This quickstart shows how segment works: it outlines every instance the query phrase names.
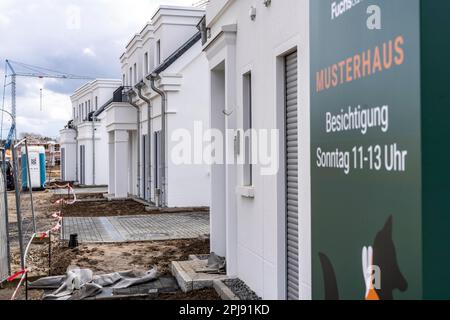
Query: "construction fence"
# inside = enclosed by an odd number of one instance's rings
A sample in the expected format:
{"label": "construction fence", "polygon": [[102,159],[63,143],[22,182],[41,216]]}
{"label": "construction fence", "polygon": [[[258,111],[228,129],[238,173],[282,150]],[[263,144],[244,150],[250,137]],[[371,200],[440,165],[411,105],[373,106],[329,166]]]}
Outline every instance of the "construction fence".
{"label": "construction fence", "polygon": [[24,267],[24,256],[27,245],[32,239],[36,231],[36,222],[34,210],[32,175],[31,169],[33,166],[33,162],[37,159],[31,159],[28,149],[27,140],[25,139],[15,144],[12,150],[13,165],[15,192],[15,215],[17,218],[17,222],[11,225],[14,227],[10,231],[12,245],[19,246],[21,254],[21,263],[23,269]]}
{"label": "construction fence", "polygon": [[0,281],[4,282],[10,274],[10,259],[9,236],[9,227],[8,216],[7,199],[7,195],[6,176],[3,169],[3,160],[2,163],[2,170],[0,170]]}

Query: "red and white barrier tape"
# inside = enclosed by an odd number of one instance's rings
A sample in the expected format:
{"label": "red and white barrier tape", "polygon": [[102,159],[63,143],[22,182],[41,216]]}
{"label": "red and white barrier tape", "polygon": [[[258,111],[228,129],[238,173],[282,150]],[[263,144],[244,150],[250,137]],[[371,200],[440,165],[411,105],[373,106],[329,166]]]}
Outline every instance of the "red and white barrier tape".
{"label": "red and white barrier tape", "polygon": [[[63,219],[61,210],[53,214],[52,216],[58,223],[52,228],[43,233],[40,239],[41,241],[49,236],[50,233],[59,231],[62,227],[62,221]],[[15,300],[16,297],[21,285],[26,278],[28,271],[25,267],[25,269],[18,272],[6,279],[6,281],[11,282],[18,278],[20,276],[22,276],[17,287],[16,288],[10,300]],[[73,188],[69,184],[65,186],[60,186],[56,185],[56,187],[61,189],[64,188],[68,188],[70,193],[72,194],[74,199],[71,201],[67,201],[63,199],[57,200],[56,204],[64,203],[68,205],[72,205],[76,203],[77,199],[76,194]],[[26,248],[24,256],[25,262],[25,266],[27,265],[26,259],[28,255],[29,250],[33,240],[36,236],[36,234],[33,234]]]}
{"label": "red and white barrier tape", "polygon": [[14,275],[9,278],[8,277],[8,282],[12,282],[13,281],[20,276],[22,276],[17,287],[16,288],[11,298],[11,300],[15,300],[16,297],[21,285],[26,278],[28,271],[29,270],[25,269],[18,272]]}
{"label": "red and white barrier tape", "polygon": [[75,192],[73,188],[69,185],[68,187],[69,191],[70,192],[68,193],[73,195],[73,199],[72,201],[68,201],[62,198],[54,203],[57,204],[62,204],[72,205],[76,203],[77,201],[76,193]]}
{"label": "red and white barrier tape", "polygon": [[40,241],[48,237],[51,232],[55,232],[59,231],[62,227],[62,221],[63,219],[61,211],[56,213],[55,212],[52,216],[56,221],[57,222],[55,226],[52,228],[43,233],[41,237],[40,236]]}
{"label": "red and white barrier tape", "polygon": [[15,298],[20,288],[28,273],[28,269],[26,268],[27,264],[27,259],[28,253],[34,238],[36,237],[36,233],[34,233],[31,237],[30,241],[29,241],[25,250],[24,257],[24,262],[25,268],[8,278],[8,281],[11,282],[21,275],[22,275],[21,279],[13,294],[11,298],[11,300],[15,300]]}

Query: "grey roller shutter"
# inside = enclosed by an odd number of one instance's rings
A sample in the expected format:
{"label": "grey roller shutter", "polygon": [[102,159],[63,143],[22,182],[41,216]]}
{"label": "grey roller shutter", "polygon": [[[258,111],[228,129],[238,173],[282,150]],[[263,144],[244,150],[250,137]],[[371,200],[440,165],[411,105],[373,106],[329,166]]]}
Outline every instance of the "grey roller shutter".
{"label": "grey roller shutter", "polygon": [[297,52],[288,55],[285,59],[285,75],[286,97],[286,108],[285,112],[286,116],[285,122],[286,137],[285,135],[286,155],[286,204],[287,226],[287,296],[288,300],[299,300],[299,225],[298,202],[298,65]]}

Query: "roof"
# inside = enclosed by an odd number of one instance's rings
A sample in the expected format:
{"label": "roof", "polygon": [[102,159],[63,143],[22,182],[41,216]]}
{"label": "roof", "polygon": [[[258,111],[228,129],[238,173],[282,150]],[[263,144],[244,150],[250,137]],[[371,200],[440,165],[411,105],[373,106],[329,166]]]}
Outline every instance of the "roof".
{"label": "roof", "polygon": [[173,53],[161,64],[152,71],[151,74],[155,73],[158,74],[164,71],[169,67],[179,58],[192,47],[201,39],[201,32],[198,32],[192,37],[184,44]]}
{"label": "roof", "polygon": [[98,87],[106,87],[115,86],[122,82],[121,80],[117,79],[107,79],[99,78],[88,82],[84,84],[80,87],[75,90],[74,93],[70,96],[71,100],[78,99],[78,98],[83,96],[88,92],[97,88]]}
{"label": "roof", "polygon": [[153,23],[159,13],[164,10],[181,11],[200,12],[204,12],[205,10],[201,8],[199,8],[192,6],[186,6],[168,5],[160,5],[159,7],[153,15],[151,19]]}

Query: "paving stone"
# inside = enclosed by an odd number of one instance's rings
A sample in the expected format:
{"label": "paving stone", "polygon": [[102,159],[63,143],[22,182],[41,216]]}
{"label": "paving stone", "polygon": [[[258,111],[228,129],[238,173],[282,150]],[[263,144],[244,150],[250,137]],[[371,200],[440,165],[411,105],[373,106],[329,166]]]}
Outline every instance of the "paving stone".
{"label": "paving stone", "polygon": [[99,217],[69,217],[64,219],[63,230],[64,240],[68,240],[71,234],[78,234],[78,239],[80,243],[108,243],[138,241],[156,241],[163,240],[192,239],[209,233],[209,215],[204,213],[182,213],[180,214],[164,214],[144,216]]}
{"label": "paving stone", "polygon": [[225,280],[229,278],[225,275],[195,272],[199,270],[206,268],[208,261],[206,260],[192,260],[190,261],[176,261],[172,262],[171,266],[171,270],[172,274],[176,279],[180,287],[183,292],[188,292],[201,289],[208,288],[212,288],[215,280]]}

